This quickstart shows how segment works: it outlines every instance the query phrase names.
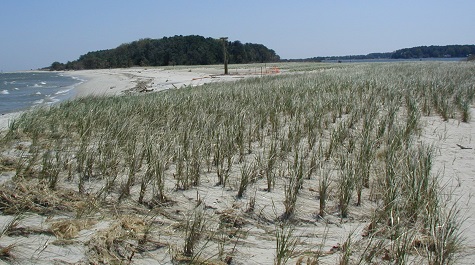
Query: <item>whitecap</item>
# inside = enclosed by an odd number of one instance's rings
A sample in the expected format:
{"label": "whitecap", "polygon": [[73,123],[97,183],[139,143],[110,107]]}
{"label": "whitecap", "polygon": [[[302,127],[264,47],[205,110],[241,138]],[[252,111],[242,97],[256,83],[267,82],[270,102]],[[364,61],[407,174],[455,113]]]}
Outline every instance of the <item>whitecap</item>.
{"label": "whitecap", "polygon": [[46,85],[46,82],[40,82],[41,85]]}
{"label": "whitecap", "polygon": [[48,95],[48,96],[45,97],[45,103],[48,104],[53,104],[59,101],[61,101],[55,97],[52,97]]}
{"label": "whitecap", "polygon": [[44,99],[39,99],[41,100],[37,100],[32,103],[36,104],[42,104],[44,101]]}
{"label": "whitecap", "polygon": [[2,90],[1,92],[0,90],[0,94],[1,94],[5,95],[10,94],[8,90]]}
{"label": "whitecap", "polygon": [[87,81],[85,79],[78,77],[74,76],[70,77],[74,80],[77,80],[82,82]]}
{"label": "whitecap", "polygon": [[69,92],[70,90],[71,92],[71,89],[67,89],[65,90],[61,90],[56,92],[55,95],[65,94]]}
{"label": "whitecap", "polygon": [[19,90],[19,88],[15,87],[14,90]]}
{"label": "whitecap", "polygon": [[34,87],[42,87],[42,86],[38,84],[34,84],[33,88]]}
{"label": "whitecap", "polygon": [[39,92],[34,93],[37,95],[41,95],[41,92],[37,91]]}

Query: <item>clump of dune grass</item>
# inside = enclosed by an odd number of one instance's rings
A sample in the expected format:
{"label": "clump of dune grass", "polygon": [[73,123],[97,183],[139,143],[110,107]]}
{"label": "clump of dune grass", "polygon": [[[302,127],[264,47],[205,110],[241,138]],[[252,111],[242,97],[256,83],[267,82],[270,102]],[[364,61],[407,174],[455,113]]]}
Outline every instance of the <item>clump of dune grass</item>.
{"label": "clump of dune grass", "polygon": [[245,162],[241,168],[241,177],[239,182],[239,186],[237,196],[238,198],[242,198],[243,195],[247,188],[249,184],[252,180],[256,170],[255,168],[255,164],[247,164]]}
{"label": "clump of dune grass", "polygon": [[331,172],[329,167],[327,166],[323,166],[320,170],[319,185],[319,191],[318,195],[319,205],[318,217],[324,217],[326,214],[326,208],[327,198],[329,195],[329,188],[331,184],[332,180],[331,179]]}
{"label": "clump of dune grass", "polygon": [[43,214],[58,212],[74,212],[77,208],[75,207],[89,198],[83,197],[71,190],[60,190],[53,192],[49,189],[49,186],[45,183],[34,181],[24,181],[16,181],[8,182],[0,186],[0,209],[3,213],[10,214],[15,214],[21,212],[31,212]]}
{"label": "clump of dune grass", "polygon": [[15,257],[12,252],[16,246],[15,244],[10,244],[10,245],[3,247],[5,246],[0,246],[0,259],[8,262],[15,259]]}
{"label": "clump of dune grass", "polygon": [[58,238],[68,240],[76,237],[81,230],[88,228],[95,224],[95,221],[88,219],[64,219],[62,220],[57,220],[51,223],[50,228],[51,232]]}
{"label": "clump of dune grass", "polygon": [[355,173],[353,163],[346,155],[342,155],[340,159],[340,172],[338,181],[338,185],[339,189],[338,191],[339,205],[341,218],[347,218],[349,213],[350,201],[352,197],[355,185]]}
{"label": "clump of dune grass", "polygon": [[100,231],[86,244],[88,247],[88,262],[100,264],[123,263],[131,263],[136,253],[140,253],[149,250],[154,250],[165,246],[166,245],[147,237],[151,223],[147,220],[132,216],[124,216],[115,221],[111,226],[106,229]]}
{"label": "clump of dune grass", "polygon": [[18,226],[20,220],[21,221],[24,217],[25,216],[21,213],[19,213],[14,216],[6,223],[1,227],[0,234],[0,238],[4,236],[5,235],[7,235]]}
{"label": "clump of dune grass", "polygon": [[187,257],[192,257],[197,253],[195,252],[201,239],[202,239],[204,230],[206,229],[205,222],[206,222],[205,217],[203,211],[200,207],[196,207],[190,214],[187,218],[185,226],[185,231],[184,240],[185,242],[183,248],[183,254]]}
{"label": "clump of dune grass", "polygon": [[292,224],[288,222],[284,221],[277,224],[275,229],[276,249],[275,259],[274,263],[278,265],[286,264],[292,255],[295,250],[297,243],[297,239],[294,234],[294,228]]}

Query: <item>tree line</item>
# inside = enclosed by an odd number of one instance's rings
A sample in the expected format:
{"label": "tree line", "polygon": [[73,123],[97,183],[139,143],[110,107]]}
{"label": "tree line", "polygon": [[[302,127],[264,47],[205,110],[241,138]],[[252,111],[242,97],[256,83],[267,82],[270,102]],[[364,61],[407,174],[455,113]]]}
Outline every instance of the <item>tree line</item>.
{"label": "tree line", "polygon": [[392,59],[401,59],[424,58],[433,58],[456,57],[467,57],[472,54],[475,54],[475,45],[447,45],[445,46],[421,46],[410,48],[401,49],[394,52],[391,56]]}
{"label": "tree line", "polygon": [[[180,65],[200,65],[219,64],[224,62],[223,44],[223,40],[211,38],[207,38],[195,35],[185,36],[166,37],[159,39],[142,39],[128,43],[123,44],[113,49],[94,51],[80,56],[78,60],[72,61],[65,63],[53,62],[49,69],[54,70],[70,70],[93,69],[116,68],[123,68],[135,66],[157,66]],[[261,44],[246,43],[244,44],[239,41],[225,41],[227,53],[228,62],[232,64],[247,63],[258,63],[279,61],[280,57],[274,51]]]}
{"label": "tree line", "polygon": [[284,59],[280,61],[293,62],[314,62],[344,60],[378,59],[408,59],[431,58],[447,58],[454,57],[467,58],[467,60],[474,60],[475,52],[475,45],[447,45],[445,46],[422,46],[400,49],[393,52],[375,53],[370,53],[366,55],[355,55],[316,57],[301,59]]}

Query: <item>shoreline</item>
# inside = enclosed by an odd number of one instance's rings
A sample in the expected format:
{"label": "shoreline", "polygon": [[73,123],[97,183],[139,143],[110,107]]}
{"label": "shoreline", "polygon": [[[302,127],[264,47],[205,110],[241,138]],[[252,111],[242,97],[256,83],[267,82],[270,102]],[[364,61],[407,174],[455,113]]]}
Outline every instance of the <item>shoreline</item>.
{"label": "shoreline", "polygon": [[[208,66],[204,67],[185,67],[174,69],[147,67],[84,70],[72,71],[58,71],[63,75],[78,79],[79,83],[72,88],[70,96],[65,100],[72,100],[83,97],[92,96],[119,96],[127,93],[154,92],[192,86],[200,86],[207,83],[224,82],[230,82],[244,78],[253,77],[252,71],[248,69],[234,69],[235,74],[223,75],[220,66]],[[0,131],[6,130],[11,122],[27,110],[21,110],[0,115]],[[24,72],[44,72],[42,71],[21,71]]]}
{"label": "shoreline", "polygon": [[[67,72],[63,72],[64,75],[77,78],[82,81],[77,85],[74,88],[70,99],[74,99],[78,98],[92,95],[101,96],[108,96],[116,94],[121,92],[119,89],[123,86],[124,80],[121,80],[112,75],[108,76],[103,71],[105,70],[80,70],[82,71]],[[119,84],[121,84],[118,89],[106,89],[109,84],[109,88],[114,88]]]}
{"label": "shoreline", "polygon": [[[242,75],[239,74],[221,75],[222,69],[211,67],[195,68],[195,67],[176,69],[141,67],[134,67],[130,68],[102,69],[90,70],[68,71],[62,72],[66,75],[80,78],[86,80],[75,87],[75,94],[72,98],[82,97],[94,95],[95,96],[114,96],[121,95],[128,92],[153,92],[177,88],[199,86],[208,83],[234,81],[238,78],[250,77],[254,75]],[[241,68],[241,72],[246,70]]]}

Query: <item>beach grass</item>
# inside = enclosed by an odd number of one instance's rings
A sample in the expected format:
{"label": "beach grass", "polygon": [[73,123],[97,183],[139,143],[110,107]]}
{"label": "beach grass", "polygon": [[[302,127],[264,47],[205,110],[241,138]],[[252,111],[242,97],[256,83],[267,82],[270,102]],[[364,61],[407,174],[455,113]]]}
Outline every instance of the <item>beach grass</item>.
{"label": "beach grass", "polygon": [[[60,208],[56,201],[68,191],[83,211],[81,217],[114,219],[118,212],[142,216],[157,216],[157,222],[149,221],[159,235],[146,241],[160,242],[201,263],[227,259],[243,260],[234,249],[273,240],[252,231],[260,227],[273,232],[277,237],[276,265],[296,257],[297,249],[308,248],[294,231],[310,219],[316,224],[335,221],[343,225],[363,220],[367,230],[359,248],[354,248],[355,233],[341,252],[340,264],[349,264],[364,257],[388,258],[392,262],[425,260],[432,264],[449,264],[454,262],[462,242],[456,206],[448,209],[438,174],[432,173],[433,148],[417,141],[422,129],[421,116],[438,115],[444,120],[458,119],[462,122],[469,122],[469,109],[475,94],[474,65],[466,63],[414,62],[408,63],[336,64],[284,64],[279,67],[291,73],[251,78],[229,83],[217,83],[140,95],[105,97],[91,96],[24,113],[11,125],[2,141],[2,150],[15,149],[15,178],[1,186],[0,209],[4,215],[25,212],[65,214],[75,210],[70,207]],[[232,208],[245,222],[233,223],[229,233],[237,233],[246,225],[251,232],[241,239],[227,255],[222,245],[219,252],[213,248],[212,230],[222,222],[219,215]],[[134,258],[135,252],[128,251],[124,256],[109,251],[109,259],[126,263]],[[90,249],[106,248],[105,243],[92,238],[88,245]],[[247,199],[252,202],[252,211],[240,206]],[[389,246],[386,253],[376,250],[382,243]],[[91,261],[100,260],[95,252],[85,258]],[[134,234],[127,234],[123,240],[139,238]],[[22,193],[22,197],[14,196],[11,187]],[[285,222],[289,227],[275,224]]]}

